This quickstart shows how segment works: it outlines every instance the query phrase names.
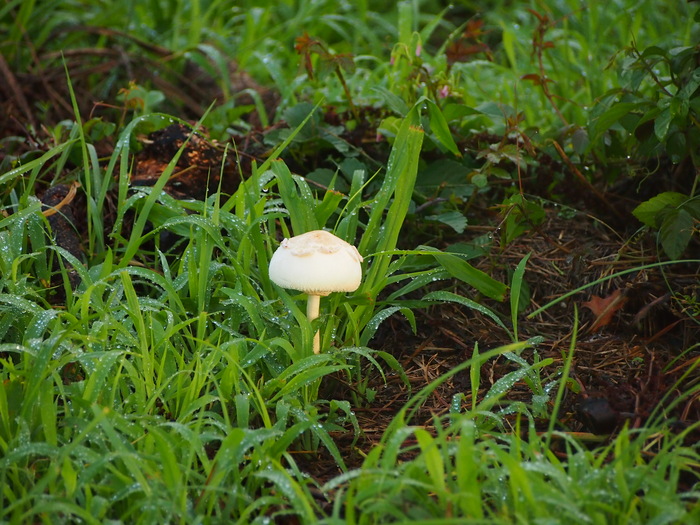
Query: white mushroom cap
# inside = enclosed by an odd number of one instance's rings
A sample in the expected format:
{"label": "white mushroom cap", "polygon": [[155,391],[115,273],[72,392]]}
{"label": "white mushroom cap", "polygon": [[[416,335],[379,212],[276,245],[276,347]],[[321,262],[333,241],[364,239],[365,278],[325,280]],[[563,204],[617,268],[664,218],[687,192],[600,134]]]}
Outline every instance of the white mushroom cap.
{"label": "white mushroom cap", "polygon": [[269,266],[269,277],[276,284],[284,288],[298,290],[308,294],[324,296],[336,291],[349,292],[355,291],[360,285],[362,273],[361,264],[363,258],[355,247],[325,230],[315,230],[288,239],[284,239],[271,258]]}

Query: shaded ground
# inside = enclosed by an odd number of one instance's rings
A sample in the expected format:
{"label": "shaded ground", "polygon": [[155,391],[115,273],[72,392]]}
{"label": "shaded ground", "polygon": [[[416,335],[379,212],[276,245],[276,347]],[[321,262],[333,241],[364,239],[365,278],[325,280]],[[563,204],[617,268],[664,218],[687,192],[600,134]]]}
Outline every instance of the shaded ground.
{"label": "shaded ground", "polygon": [[[567,392],[558,417],[561,430],[584,433],[583,440],[608,435],[627,422],[634,427],[643,426],[651,416],[661,417],[660,407],[670,408],[663,416],[671,419],[679,429],[700,420],[700,401],[697,396],[675,404],[678,393],[700,380],[697,369],[683,377],[699,360],[698,349],[686,351],[700,341],[699,268],[684,264],[640,269],[659,260],[652,234],[632,235],[623,221],[632,221],[628,211],[641,197],[631,192],[637,185],[622,182],[614,195],[601,188],[592,193],[572,182],[567,202],[580,211],[548,206],[543,223],[527,226],[525,232],[506,245],[499,242],[503,213],[478,205],[470,209],[470,226],[462,235],[428,224],[416,215],[403,230],[408,239],[442,248],[456,242],[466,242],[490,232],[495,238],[487,257],[478,258],[479,268],[505,282],[525,254],[531,254],[524,275],[531,301],[519,321],[520,340],[541,335],[542,342],[522,355],[525,360],[553,359],[541,374],[546,395],[538,400],[543,411],[532,415],[542,429],[555,392],[546,389],[556,381],[573,338],[574,306],[578,306],[580,324],[571,373],[576,383]],[[511,342],[509,335],[483,315],[454,304],[437,304],[429,309],[415,311],[418,328],[415,334],[400,316],[388,318],[370,345],[394,354],[406,371],[413,393],[473,355],[475,344],[483,351]],[[53,147],[48,128],[73,115],[63,83],[62,64],[37,72],[5,75],[3,111],[8,118],[2,119],[0,165],[9,169],[12,159]],[[411,394],[397,375],[389,375],[386,384],[370,369],[376,398],[355,410],[363,435],[355,442],[351,431],[334,436],[349,466],[359,466],[364,452],[377,442],[393,417]],[[209,169],[220,160],[221,148],[211,145],[204,135],[193,140],[191,148],[184,154],[167,189],[174,197],[200,197]],[[182,142],[182,127],[146,137],[143,150],[137,158],[131,184],[153,184]],[[449,379],[429,396],[412,423],[431,426],[435,417],[448,413],[456,395],[463,394],[462,407],[471,405],[469,376],[468,370]],[[243,167],[226,165],[223,187],[232,191],[252,158],[261,158],[267,149],[262,140],[263,133],[251,115],[251,130],[235,138]],[[195,115],[199,109],[189,95],[212,85],[197,75],[179,84],[161,79],[159,88],[185,101],[183,117]],[[82,90],[82,81],[98,67],[77,68],[88,63],[77,53],[68,56],[74,83],[86,115],[101,111],[90,93]],[[483,396],[497,380],[520,365],[503,356],[483,365],[479,395]],[[335,462],[322,454],[299,454],[299,462],[321,482],[338,474]],[[367,140],[375,135],[371,128],[345,136],[348,142],[377,156],[383,151]],[[579,292],[529,319],[526,315],[577,288],[627,270],[631,270]],[[49,189],[50,181],[43,180],[37,191],[51,205],[65,198],[69,188]],[[522,380],[509,393],[506,401],[533,401],[533,390]],[[78,236],[85,226],[80,197],[66,203],[74,217]],[[54,229],[72,232],[64,244],[73,251],[80,242],[72,227],[52,222]],[[479,299],[508,320],[508,305]],[[38,101],[51,102],[50,111],[40,117],[31,113]],[[439,283],[472,298],[474,291],[459,284]],[[667,176],[656,174],[668,190],[676,181],[670,166]],[[551,158],[541,164],[543,181],[554,171]],[[118,57],[95,61],[101,67],[116,67]],[[342,123],[342,117],[330,110],[325,118],[335,124]],[[108,155],[113,145],[107,140],[100,144],[100,155]],[[697,238],[691,246],[689,257],[699,257]],[[338,377],[325,383],[337,392]],[[537,188],[526,185],[527,192],[538,193]],[[605,300],[597,305],[593,295]],[[242,75],[248,88],[252,81]],[[83,56],[96,57],[84,49]],[[265,92],[267,101],[276,97]]]}
{"label": "shaded ground", "polygon": [[[520,341],[537,335],[545,338],[535,349],[521,354],[528,362],[550,358],[554,361],[541,374],[547,395],[544,404],[549,412],[556,392],[546,387],[558,378],[573,338],[574,305],[578,306],[580,323],[570,374],[581,390],[567,389],[558,417],[558,429],[577,433],[581,439],[596,442],[607,439],[625,422],[634,429],[645,425],[651,416],[672,420],[672,427],[680,430],[700,420],[700,401],[696,396],[677,403],[678,394],[700,379],[697,370],[686,377],[682,376],[698,362],[697,348],[692,354],[683,352],[699,341],[698,313],[681,295],[698,298],[698,267],[687,265],[635,270],[640,266],[656,262],[654,239],[645,234],[628,242],[591,217],[580,213],[571,218],[563,218],[552,209],[539,231],[530,232],[504,248],[494,245],[490,258],[482,259],[481,269],[503,279],[530,252],[525,278],[531,291],[531,304],[519,319]],[[396,355],[409,376],[413,393],[471,357],[477,342],[481,352],[511,342],[508,335],[489,318],[459,305],[437,304],[428,310],[415,310],[419,331],[414,335],[406,321],[397,316],[388,319],[372,345]],[[386,385],[378,376],[372,384],[378,394],[369,406],[355,410],[364,434],[356,447],[365,452],[380,439],[383,431],[410,395],[398,377],[392,376]],[[462,408],[471,407],[469,370],[450,378],[429,396],[412,423],[431,427],[435,417],[450,413],[455,395],[463,394]],[[607,326],[595,329],[596,316],[583,305],[594,295],[607,297],[619,290],[623,298]],[[520,366],[502,356],[482,366],[479,394],[481,398],[497,380]],[[577,288],[625,270],[634,270],[581,291],[530,319],[527,314]],[[533,402],[534,392],[524,381],[517,382],[502,405],[512,401]],[[309,462],[320,478],[337,475],[337,468],[331,458],[326,462]],[[534,412],[535,425],[544,431],[549,420]],[[469,297],[475,293],[455,283],[455,290]],[[506,306],[482,301],[507,316]],[[348,455],[361,462],[361,454]],[[695,443],[700,434],[688,436]],[[665,414],[659,412],[661,408],[671,407]]]}

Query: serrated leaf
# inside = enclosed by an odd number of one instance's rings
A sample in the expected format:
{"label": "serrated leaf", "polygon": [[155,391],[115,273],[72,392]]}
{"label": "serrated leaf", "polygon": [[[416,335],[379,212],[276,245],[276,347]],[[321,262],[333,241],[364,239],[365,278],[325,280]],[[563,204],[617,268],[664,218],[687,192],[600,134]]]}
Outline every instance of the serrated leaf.
{"label": "serrated leaf", "polygon": [[692,199],[690,199],[682,204],[681,208],[685,210],[696,220],[700,220],[700,196],[697,196]]}
{"label": "serrated leaf", "polygon": [[617,122],[631,111],[640,105],[636,103],[615,103],[594,121],[592,135],[596,137],[608,130],[611,126]]}
{"label": "serrated leaf", "polygon": [[290,130],[303,125],[299,130],[297,135],[293,141],[302,142],[315,136],[321,118],[318,112],[316,111],[317,107],[307,102],[303,102],[289,108],[283,113],[283,118],[289,126]]}
{"label": "serrated leaf", "polygon": [[677,208],[689,198],[685,195],[677,192],[664,192],[642,203],[633,210],[633,215],[641,222],[646,225],[654,228],[658,227],[658,223],[660,219],[659,214],[664,208],[669,207]]}
{"label": "serrated leaf", "polygon": [[659,141],[664,141],[668,132],[673,116],[671,109],[668,107],[662,111],[654,121],[654,132],[656,136]]}
{"label": "serrated leaf", "polygon": [[415,188],[416,192],[425,196],[434,196],[446,198],[456,197],[463,198],[469,197],[474,192],[474,187],[468,180],[468,178],[471,168],[462,163],[450,158],[442,158],[429,164],[423,169],[421,169]]}
{"label": "serrated leaf", "polygon": [[672,98],[670,103],[669,108],[673,117],[677,117],[680,119],[686,119],[689,108],[689,96],[684,94],[684,89],[680,94]]}
{"label": "serrated leaf", "polygon": [[693,219],[689,213],[683,209],[677,209],[668,214],[661,225],[659,232],[662,246],[666,254],[673,260],[679,259],[689,242],[691,238],[693,230]]}
{"label": "serrated leaf", "polygon": [[458,233],[463,233],[467,225],[467,220],[465,216],[461,213],[456,211],[451,211],[436,215],[432,215],[425,218],[431,220],[435,220],[447,225],[454,229]]}
{"label": "serrated leaf", "polygon": [[700,68],[696,68],[683,86],[678,95],[686,104],[690,98],[696,91],[700,85]]}

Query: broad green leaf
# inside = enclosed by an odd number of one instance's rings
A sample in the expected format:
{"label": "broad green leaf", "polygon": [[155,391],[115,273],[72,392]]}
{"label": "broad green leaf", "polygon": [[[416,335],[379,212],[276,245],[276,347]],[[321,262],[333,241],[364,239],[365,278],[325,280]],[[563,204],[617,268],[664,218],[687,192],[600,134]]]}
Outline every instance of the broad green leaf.
{"label": "broad green leaf", "polygon": [[50,445],[55,446],[58,444],[57,431],[57,422],[58,424],[56,404],[54,394],[53,383],[47,380],[47,386],[39,391],[39,406],[43,430],[44,439]]}
{"label": "broad green leaf", "polygon": [[467,219],[463,214],[457,211],[451,211],[435,215],[427,216],[426,219],[438,221],[451,227],[458,233],[463,233],[467,225]]}
{"label": "broad green leaf", "polygon": [[398,29],[399,43],[409,46],[411,42],[411,37],[415,21],[413,15],[413,6],[407,2],[400,2],[398,5]]}
{"label": "broad green leaf", "polygon": [[508,373],[498,379],[491,387],[479,405],[479,410],[489,410],[504,395],[513,388],[516,383],[532,372],[536,372],[539,369],[549,365],[554,361],[551,357],[538,362],[518,369]]}
{"label": "broad green leaf", "polygon": [[454,159],[445,157],[437,160],[421,168],[415,188],[417,194],[426,199],[437,196],[449,199],[453,197],[466,198],[472,195],[474,191],[474,186],[469,180],[470,173],[474,170],[475,166],[462,160],[458,161]]}
{"label": "broad green leaf", "polygon": [[671,161],[675,163],[680,163],[687,156],[689,152],[685,133],[674,131],[669,134],[665,144],[667,153],[671,157]]}
{"label": "broad green leaf", "polygon": [[596,138],[606,131],[623,117],[639,106],[637,103],[615,103],[595,120],[593,123],[593,129],[591,135]]}
{"label": "broad green leaf", "polygon": [[696,220],[700,220],[700,196],[696,196],[693,198],[688,200],[681,205],[681,208],[685,210]]}
{"label": "broad green leaf", "polygon": [[481,451],[477,448],[475,436],[479,433],[473,420],[461,420],[460,425],[459,439],[457,443],[457,451],[455,455],[455,470],[457,484],[460,490],[459,504],[465,515],[470,515],[477,519],[483,518],[482,501],[483,501],[482,488],[483,484],[478,481],[478,464],[481,460]]}
{"label": "broad green leaf", "polygon": [[389,138],[395,137],[399,132],[403,119],[391,116],[385,118],[380,122],[378,127],[377,132],[382,134]]}
{"label": "broad green leaf", "polygon": [[[687,103],[688,99],[693,95],[700,85],[700,68],[696,68],[686,81],[679,93],[680,98],[681,98]],[[687,106],[686,109],[687,112]]]}
{"label": "broad green leaf", "polygon": [[686,119],[689,108],[689,101],[688,97],[683,97],[682,92],[672,98],[669,105],[669,108],[673,117],[673,118]]}
{"label": "broad green leaf", "polygon": [[654,122],[654,131],[655,135],[659,141],[663,142],[666,138],[671,122],[674,116],[670,107],[666,107],[668,108],[663,109]]}
{"label": "broad green leaf", "polygon": [[403,99],[386,88],[382,86],[375,86],[371,89],[381,95],[385,103],[393,112],[402,117],[408,113],[409,109],[407,105]]}
{"label": "broad green leaf", "polygon": [[664,219],[659,231],[662,245],[665,253],[673,260],[679,259],[685,249],[690,241],[693,231],[693,218],[685,209],[674,209]]}
{"label": "broad green leaf", "polygon": [[457,120],[460,120],[467,116],[479,115],[483,113],[482,112],[469,106],[462,104],[450,103],[445,105],[442,109],[442,113],[447,121],[450,122]]}
{"label": "broad green leaf", "polygon": [[641,55],[642,58],[648,58],[654,56],[660,56],[666,58],[668,57],[667,51],[662,48],[658,46],[650,46],[645,48]]}
{"label": "broad green leaf", "polygon": [[123,355],[123,351],[115,350],[104,352],[93,352],[86,354],[81,358],[81,362],[91,362],[90,368],[92,369],[86,382],[82,397],[87,401],[94,403],[100,402],[100,396],[105,389],[105,385],[109,379],[114,366],[118,359]]}
{"label": "broad green leaf", "polygon": [[632,213],[638,220],[646,225],[654,228],[658,228],[660,218],[659,214],[664,208],[669,207],[675,208],[679,206],[688,199],[688,196],[677,192],[664,192],[642,203],[634,209]]}

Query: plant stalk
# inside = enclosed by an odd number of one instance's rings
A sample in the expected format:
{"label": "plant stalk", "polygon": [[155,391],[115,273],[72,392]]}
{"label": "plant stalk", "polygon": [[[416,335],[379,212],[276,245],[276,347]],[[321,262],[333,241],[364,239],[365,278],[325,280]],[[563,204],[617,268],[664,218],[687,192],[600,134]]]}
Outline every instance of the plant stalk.
{"label": "plant stalk", "polygon": [[[319,315],[320,301],[320,295],[313,295],[309,294],[307,304],[307,318],[311,324]],[[313,340],[313,354],[320,354],[320,332],[317,330],[314,335]]]}

